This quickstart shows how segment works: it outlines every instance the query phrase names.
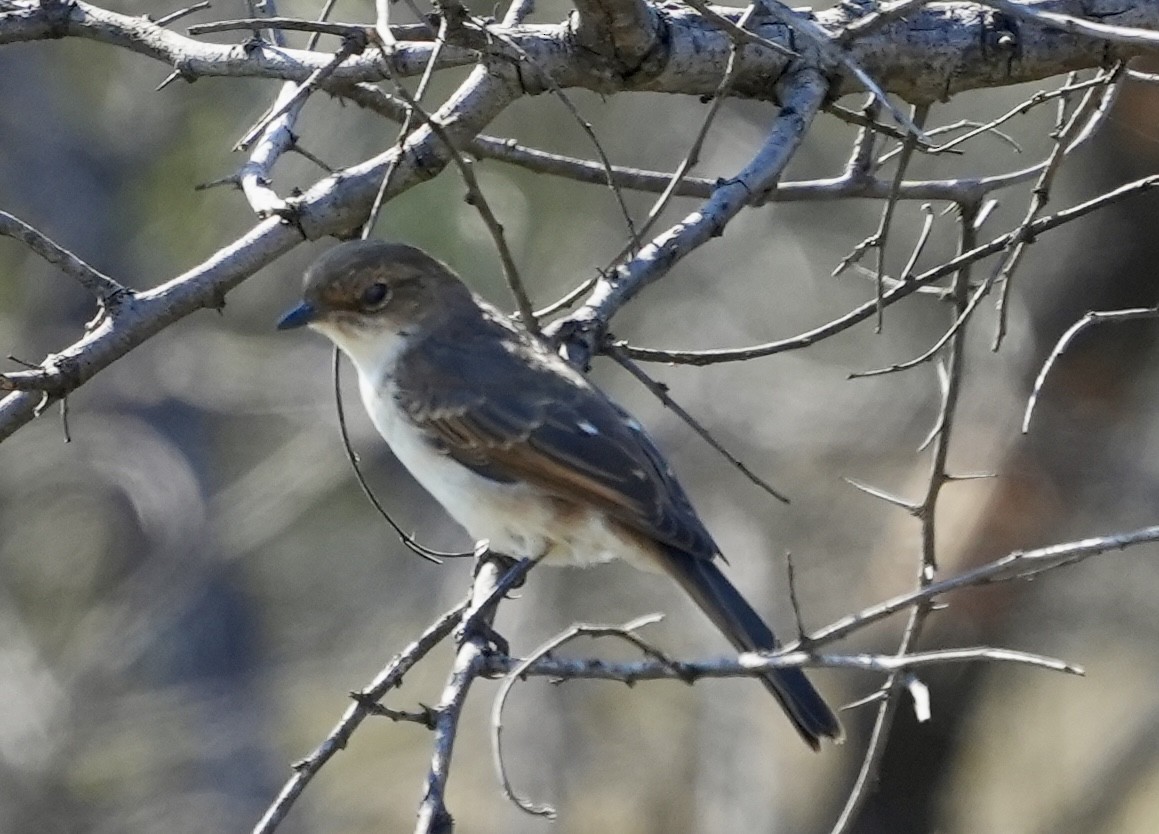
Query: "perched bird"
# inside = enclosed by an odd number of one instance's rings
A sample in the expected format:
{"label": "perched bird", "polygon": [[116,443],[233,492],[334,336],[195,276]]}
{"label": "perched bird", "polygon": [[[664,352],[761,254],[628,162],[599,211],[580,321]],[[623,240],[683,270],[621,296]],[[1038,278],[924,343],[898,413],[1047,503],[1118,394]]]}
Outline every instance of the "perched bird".
{"label": "perched bird", "polygon": [[[362,400],[376,428],[409,472],[475,540],[487,540],[494,551],[518,558],[542,559],[547,564],[589,565],[620,557],[636,567],[670,574],[738,650],[771,650],[778,645],[773,633],[716,566],[719,551],[674,474],[641,425],[542,341],[473,293],[448,267],[413,246],[375,241],[342,242],[322,256],[306,271],[302,301],[278,322],[279,330],[308,326],[326,335],[345,352],[357,369]],[[806,742],[816,750],[821,737],[841,739],[841,724],[799,668],[773,670],[761,677]]]}

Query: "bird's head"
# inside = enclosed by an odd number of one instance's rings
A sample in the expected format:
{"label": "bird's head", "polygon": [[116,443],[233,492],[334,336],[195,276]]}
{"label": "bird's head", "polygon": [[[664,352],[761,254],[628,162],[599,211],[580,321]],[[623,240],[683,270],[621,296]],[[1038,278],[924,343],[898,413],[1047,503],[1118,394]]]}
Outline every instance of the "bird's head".
{"label": "bird's head", "polygon": [[308,326],[326,335],[360,365],[378,364],[396,351],[400,344],[437,318],[476,306],[470,291],[446,266],[419,249],[403,244],[367,240],[342,243],[329,250],[310,266],[305,273],[302,301],[279,320],[277,327],[282,330]]}

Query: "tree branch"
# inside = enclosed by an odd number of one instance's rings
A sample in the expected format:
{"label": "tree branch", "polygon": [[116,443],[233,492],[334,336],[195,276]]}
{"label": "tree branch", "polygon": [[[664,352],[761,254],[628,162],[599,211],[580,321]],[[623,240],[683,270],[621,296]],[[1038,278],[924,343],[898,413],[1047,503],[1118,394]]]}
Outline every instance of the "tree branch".
{"label": "tree branch", "polygon": [[20,241],[42,258],[60,269],[95,297],[105,310],[132,294],[128,288],[88,264],[71,252],[58,244],[32,226],[9,213],[0,211],[0,234]]}
{"label": "tree branch", "polygon": [[[393,196],[434,175],[449,162],[452,152],[427,126],[414,131],[400,150],[394,149],[321,181],[301,198],[287,204],[293,210],[288,219],[270,218],[190,271],[154,289],[134,295],[132,307],[107,318],[75,344],[46,360],[40,372],[21,374],[36,378],[14,382],[14,375],[7,375],[8,387],[22,389],[0,401],[0,441],[36,416],[44,398],[32,390],[63,396],[173,322],[197,310],[221,307],[225,293],[304,239],[314,239],[355,228],[368,211],[387,166],[396,165],[388,196]],[[466,142],[521,92],[514,72],[477,68],[434,116],[453,143]]]}
{"label": "tree branch", "polygon": [[758,203],[771,191],[805,135],[827,92],[827,85],[816,70],[803,70],[786,81],[782,107],[774,121],[764,144],[750,163],[735,176],[719,183],[711,196],[700,208],[654,239],[634,257],[598,281],[586,304],[555,324],[548,332],[564,344],[572,362],[585,366],[597,350],[607,323],[618,310],[647,285],[663,276],[683,257],[713,237],[722,235],[728,223],[747,205]]}
{"label": "tree branch", "polygon": [[[1013,650],[989,647],[964,647],[903,654],[814,654],[801,651],[788,651],[771,655],[745,652],[734,658],[687,661],[649,659],[636,661],[612,662],[596,658],[564,658],[549,656],[528,661],[503,655],[489,655],[480,665],[480,674],[513,675],[521,678],[546,677],[561,680],[586,679],[616,681],[630,685],[645,680],[675,680],[691,685],[702,679],[758,677],[773,669],[796,668],[837,668],[885,674],[891,674],[939,665],[986,661],[1017,663],[1080,676],[1085,672],[1079,667],[1055,658]],[[598,627],[606,631],[612,627]]]}
{"label": "tree branch", "polygon": [[345,747],[353,733],[364,720],[375,713],[374,705],[390,691],[400,685],[405,674],[458,626],[471,601],[466,600],[441,616],[416,639],[393,658],[368,686],[359,691],[341,719],[324,741],[308,756],[294,764],[294,776],[289,780],[253,830],[253,834],[271,834],[286,816],[297,799],[315,775],[334,755]]}
{"label": "tree branch", "polygon": [[[1029,82],[1147,52],[1144,44],[1114,44],[1079,33],[1068,33],[1035,18],[1013,29],[1004,24],[1002,16],[972,3],[936,3],[850,43],[844,53],[887,91],[913,103],[935,102],[965,90]],[[604,93],[635,90],[706,96],[715,91],[734,43],[731,36],[688,7],[648,6],[648,18],[655,26],[654,47],[641,64],[611,72],[607,58],[583,48],[569,24],[493,27],[493,32],[513,41],[561,87],[583,87]],[[132,50],[166,63],[187,79],[212,76],[260,77],[302,81],[329,63],[329,55],[299,50],[209,44],[179,35],[141,18],[117,14],[83,2],[51,3],[14,0],[15,11],[0,13],[0,44],[76,36]],[[388,59],[369,53],[347,61],[334,71],[328,83],[341,84],[421,74],[435,46],[431,42],[399,41]],[[734,95],[770,101],[792,59],[763,48],[744,48],[738,59]],[[1122,29],[1159,30],[1159,0],[1142,0],[1125,7],[1110,0],[1085,2],[1086,16],[1095,19],[1113,16]],[[856,20],[860,8],[850,3],[814,15],[820,28],[835,33]],[[825,69],[835,98],[858,91],[864,86],[848,68]],[[469,65],[477,60],[477,50],[449,44],[441,53],[437,68]],[[750,29],[758,37],[790,47],[788,27],[765,18]],[[1076,9],[1073,0],[1047,0],[1025,6],[1040,15]],[[496,39],[485,46],[487,62],[519,60]],[[739,10],[720,7],[720,14],[735,20]],[[816,54],[809,60],[814,67],[827,63]]]}

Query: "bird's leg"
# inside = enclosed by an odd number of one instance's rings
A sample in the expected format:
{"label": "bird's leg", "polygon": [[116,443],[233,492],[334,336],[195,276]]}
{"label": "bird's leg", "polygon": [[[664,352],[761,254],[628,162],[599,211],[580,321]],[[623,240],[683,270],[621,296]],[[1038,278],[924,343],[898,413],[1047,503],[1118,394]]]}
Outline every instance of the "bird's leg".
{"label": "bird's leg", "polygon": [[470,635],[463,636],[478,636],[484,639],[488,645],[485,650],[485,654],[497,655],[505,657],[509,656],[510,650],[509,642],[487,621],[480,619],[472,624]]}
{"label": "bird's leg", "polygon": [[[480,540],[475,547],[475,565],[473,577],[477,583],[485,567],[492,566],[498,579],[489,593],[494,599],[480,600],[478,604],[463,621],[456,635],[460,644],[475,637],[481,637],[488,645],[488,651],[507,656],[510,648],[508,641],[495,630],[491,622],[498,602],[503,597],[494,593],[506,584],[504,580],[519,562],[511,557],[491,550],[487,540]],[[521,585],[523,578],[521,574],[517,580]]]}
{"label": "bird's leg", "polygon": [[[501,575],[506,575],[519,561],[510,556],[491,550],[489,541],[485,539],[477,542],[474,549],[475,563],[474,575],[477,579],[483,566],[489,562],[496,564],[499,569]],[[515,583],[511,584],[511,588],[519,587],[524,583],[522,574]]]}

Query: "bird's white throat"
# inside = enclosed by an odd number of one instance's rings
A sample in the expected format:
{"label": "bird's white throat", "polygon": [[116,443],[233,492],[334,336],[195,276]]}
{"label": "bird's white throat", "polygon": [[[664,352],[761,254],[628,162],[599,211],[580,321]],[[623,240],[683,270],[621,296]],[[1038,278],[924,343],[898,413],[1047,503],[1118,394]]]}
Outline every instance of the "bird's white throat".
{"label": "bird's white throat", "polygon": [[376,379],[393,376],[393,369],[399,357],[408,345],[409,333],[384,327],[379,329],[360,328],[321,321],[313,323],[309,326],[326,336],[344,352],[354,365],[361,379],[366,378]]}

